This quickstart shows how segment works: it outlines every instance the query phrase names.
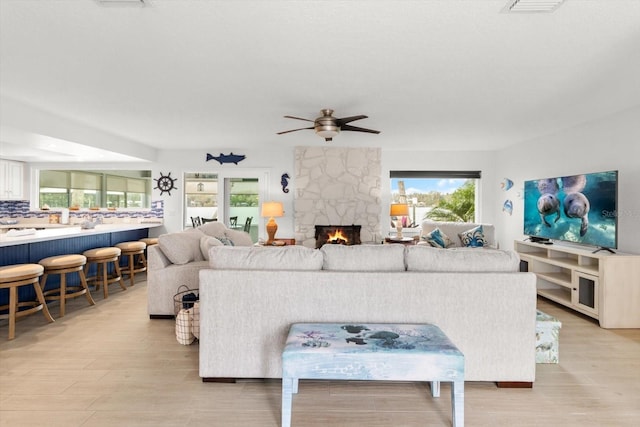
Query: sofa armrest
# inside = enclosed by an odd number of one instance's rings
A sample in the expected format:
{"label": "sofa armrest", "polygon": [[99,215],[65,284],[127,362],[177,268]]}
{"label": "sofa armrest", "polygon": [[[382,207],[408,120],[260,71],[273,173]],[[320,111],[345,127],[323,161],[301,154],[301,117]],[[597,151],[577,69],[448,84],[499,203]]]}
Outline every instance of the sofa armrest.
{"label": "sofa armrest", "polygon": [[147,248],[147,261],[149,270],[157,270],[168,267],[170,265],[172,265],[172,263],[165,255],[159,246],[160,245],[152,245]]}

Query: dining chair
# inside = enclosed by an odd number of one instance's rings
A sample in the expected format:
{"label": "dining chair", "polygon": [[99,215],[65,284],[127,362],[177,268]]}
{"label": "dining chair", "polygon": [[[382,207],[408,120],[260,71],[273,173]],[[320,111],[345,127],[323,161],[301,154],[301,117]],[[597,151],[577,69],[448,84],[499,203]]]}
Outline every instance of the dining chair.
{"label": "dining chair", "polygon": [[253,217],[247,217],[245,223],[243,231],[249,233],[250,231],[250,229]]}

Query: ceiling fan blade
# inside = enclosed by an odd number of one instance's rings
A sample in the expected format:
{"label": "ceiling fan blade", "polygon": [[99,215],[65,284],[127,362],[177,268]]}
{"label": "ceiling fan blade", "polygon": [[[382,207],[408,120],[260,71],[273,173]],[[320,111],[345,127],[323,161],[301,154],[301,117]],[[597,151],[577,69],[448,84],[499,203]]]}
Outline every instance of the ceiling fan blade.
{"label": "ceiling fan blade", "polygon": [[345,124],[354,121],[367,118],[369,117],[365,115],[356,115],[358,116],[353,116],[342,118],[338,118],[336,119],[339,124]]}
{"label": "ceiling fan blade", "polygon": [[341,127],[341,131],[354,131],[371,133],[378,134],[380,133],[380,131],[369,129],[354,126],[348,125],[342,125]]}
{"label": "ceiling fan blade", "polygon": [[305,121],[314,122],[314,120],[313,120],[302,118],[297,117],[293,116],[286,115],[283,117],[287,118],[301,120]]}
{"label": "ceiling fan blade", "polygon": [[302,130],[307,130],[314,129],[314,127],[305,127],[307,128],[302,128],[289,130],[276,133],[279,135],[283,134],[297,131]]}

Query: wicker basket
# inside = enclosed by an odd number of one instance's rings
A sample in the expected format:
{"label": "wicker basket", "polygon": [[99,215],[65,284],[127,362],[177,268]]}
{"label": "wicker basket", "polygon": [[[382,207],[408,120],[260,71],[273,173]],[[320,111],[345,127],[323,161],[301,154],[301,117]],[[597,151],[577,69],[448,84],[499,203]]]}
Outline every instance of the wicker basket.
{"label": "wicker basket", "polygon": [[178,288],[178,292],[174,296],[174,310],[176,317],[176,324],[175,331],[177,341],[181,344],[188,345],[194,342],[199,336],[199,296],[198,289],[189,289],[187,286],[183,285]]}

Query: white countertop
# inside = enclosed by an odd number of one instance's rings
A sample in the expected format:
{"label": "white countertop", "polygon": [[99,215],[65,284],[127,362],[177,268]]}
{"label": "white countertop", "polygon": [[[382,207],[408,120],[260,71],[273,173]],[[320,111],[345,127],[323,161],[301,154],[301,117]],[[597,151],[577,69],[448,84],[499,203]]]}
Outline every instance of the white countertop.
{"label": "white countertop", "polygon": [[93,234],[99,234],[158,227],[164,225],[161,223],[120,223],[116,224],[100,224],[92,229],[83,229],[79,226],[67,226],[56,228],[51,228],[40,230],[36,230],[34,234],[11,237],[5,233],[0,235],[0,247],[12,246],[17,245],[68,238],[85,236]]}

